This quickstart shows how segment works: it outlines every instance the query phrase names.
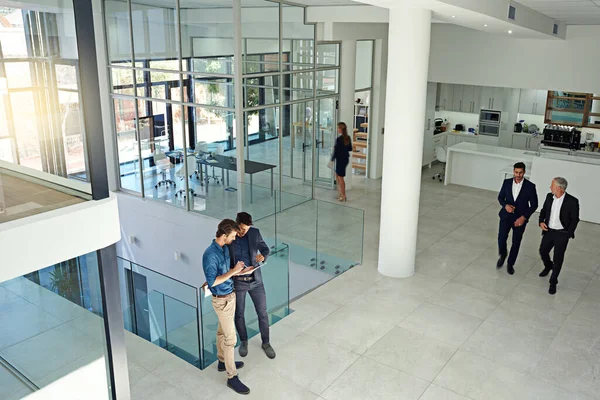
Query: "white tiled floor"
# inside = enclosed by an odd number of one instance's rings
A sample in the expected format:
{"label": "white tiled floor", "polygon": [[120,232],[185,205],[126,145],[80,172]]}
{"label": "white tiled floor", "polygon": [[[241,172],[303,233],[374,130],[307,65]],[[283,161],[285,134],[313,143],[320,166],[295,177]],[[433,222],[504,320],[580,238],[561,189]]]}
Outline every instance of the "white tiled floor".
{"label": "white tiled floor", "polygon": [[[411,278],[398,280],[382,277],[377,271],[380,182],[359,180],[349,194],[349,205],[366,209],[364,263],[293,303],[294,313],[272,327],[272,342],[277,352],[276,360],[267,359],[260,348],[260,338],[250,340],[250,353],[239,376],[252,390],[249,399],[317,399],[326,400],[369,399],[474,400],[519,399],[584,400],[600,399],[600,226],[582,223],[574,241],[570,243],[557,294],[551,297],[547,292],[547,282],[536,276],[541,267],[537,253],[540,237],[534,224],[527,229],[514,276],[509,276],[504,269],[496,270],[496,231],[498,207],[494,193],[458,187],[446,187],[430,179],[431,171],[425,171],[422,188],[416,274]],[[213,366],[201,371],[161,349],[132,335],[127,335],[128,354],[133,400],[192,399],[234,399],[239,397],[225,386],[226,377]],[[68,320],[84,333],[91,322],[69,310],[47,317],[47,329]],[[39,301],[40,296],[22,293],[28,301]],[[1,313],[11,313],[13,305],[8,305]],[[28,335],[35,335],[35,326],[25,331]],[[12,286],[13,293],[19,293],[19,287]],[[8,347],[14,342],[4,338]]]}
{"label": "white tiled floor", "polygon": [[[268,360],[261,352],[258,337],[252,338],[246,367],[240,371],[241,379],[253,389],[248,398],[265,399],[419,399],[423,400],[506,399],[600,399],[600,247],[598,241],[600,226],[581,223],[576,240],[570,244],[557,295],[547,294],[547,282],[536,275],[541,268],[537,253],[540,237],[535,225],[528,226],[514,276],[495,268],[496,254],[497,205],[494,193],[458,187],[446,187],[430,178],[431,171],[425,170],[423,179],[418,246],[417,271],[413,277],[402,280],[384,278],[376,270],[379,218],[380,182],[358,180],[349,195],[349,205],[366,209],[364,263],[293,303],[295,313],[272,327],[272,342],[279,354],[275,360]],[[237,395],[225,387],[225,377],[213,367],[201,372],[157,348],[152,352],[142,343],[130,354],[134,399],[235,399]]]}

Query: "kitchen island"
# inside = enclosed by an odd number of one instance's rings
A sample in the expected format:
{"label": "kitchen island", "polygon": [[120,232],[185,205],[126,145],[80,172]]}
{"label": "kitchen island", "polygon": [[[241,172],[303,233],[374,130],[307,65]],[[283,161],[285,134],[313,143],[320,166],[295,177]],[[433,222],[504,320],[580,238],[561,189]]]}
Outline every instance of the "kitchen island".
{"label": "kitchen island", "polygon": [[562,176],[570,183],[567,191],[579,199],[580,203],[580,216],[581,220],[600,224],[600,209],[597,205],[600,199],[600,185],[596,184],[596,180],[600,177],[600,158],[595,155],[587,155],[583,152],[579,155],[573,155],[550,152],[544,152],[538,153],[530,151],[463,142],[448,148],[446,169],[445,184],[454,184],[495,191],[499,190],[503,180],[514,163],[521,161],[527,165],[527,174],[537,187],[539,202],[541,207],[554,177]]}

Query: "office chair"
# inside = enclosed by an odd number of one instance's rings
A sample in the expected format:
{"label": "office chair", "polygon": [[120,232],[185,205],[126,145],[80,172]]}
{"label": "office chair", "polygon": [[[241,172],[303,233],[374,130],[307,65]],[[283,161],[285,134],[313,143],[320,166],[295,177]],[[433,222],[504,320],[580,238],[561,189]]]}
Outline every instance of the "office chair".
{"label": "office chair", "polygon": [[[200,141],[196,143],[196,144],[194,153],[195,157],[208,153],[208,144],[204,141]],[[200,179],[201,173],[201,172],[198,168],[202,168],[202,164],[198,167],[198,163],[196,159],[194,161],[196,164],[196,169],[190,174],[190,178],[195,175],[196,179]],[[201,180],[200,185],[203,186],[203,182]]]}
{"label": "office chair", "polygon": [[434,179],[438,178],[441,183],[444,179],[445,177],[445,170],[447,158],[446,148],[442,146],[436,146],[435,151],[437,160],[442,164],[442,172],[435,175],[431,178]]}
{"label": "office chair", "polygon": [[154,164],[160,172],[162,178],[155,186],[156,190],[157,189],[164,184],[168,189],[172,184],[175,189],[177,183],[167,178],[167,173],[173,166],[168,157],[163,153],[161,149],[157,147],[155,152],[153,155]]}
{"label": "office chair", "polygon": [[[182,162],[180,169],[176,172],[177,177],[181,180],[185,179],[185,167],[183,163]],[[192,154],[187,156],[187,161],[188,167],[195,164],[196,162],[196,158],[194,154]],[[177,197],[181,196],[185,199],[187,197],[185,193],[185,188],[176,192],[175,197]],[[191,182],[190,181],[189,192],[192,197],[197,197],[197,196],[194,190],[191,186]],[[191,174],[190,177],[194,175],[195,174]]]}

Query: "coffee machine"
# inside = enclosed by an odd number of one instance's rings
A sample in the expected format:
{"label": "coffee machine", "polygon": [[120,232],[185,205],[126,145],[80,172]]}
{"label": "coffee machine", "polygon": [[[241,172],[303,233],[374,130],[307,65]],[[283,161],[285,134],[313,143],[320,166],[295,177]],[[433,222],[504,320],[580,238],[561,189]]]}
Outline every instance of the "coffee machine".
{"label": "coffee machine", "polygon": [[542,144],[549,146],[564,148],[572,150],[580,150],[581,144],[581,131],[575,128],[565,126],[553,125],[547,125],[544,130]]}

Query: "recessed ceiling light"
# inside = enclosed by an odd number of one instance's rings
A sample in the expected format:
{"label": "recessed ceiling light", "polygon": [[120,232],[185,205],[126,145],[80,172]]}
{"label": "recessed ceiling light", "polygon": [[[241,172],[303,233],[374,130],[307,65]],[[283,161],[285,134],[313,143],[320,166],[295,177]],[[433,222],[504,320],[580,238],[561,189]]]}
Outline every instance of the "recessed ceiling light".
{"label": "recessed ceiling light", "polygon": [[487,27],[489,25],[485,24],[484,23],[484,27]]}
{"label": "recessed ceiling light", "polygon": [[454,14],[453,16],[452,14],[452,18],[455,18]]}
{"label": "recessed ceiling light", "polygon": [[509,29],[508,34],[512,34],[512,30],[510,30]]}

